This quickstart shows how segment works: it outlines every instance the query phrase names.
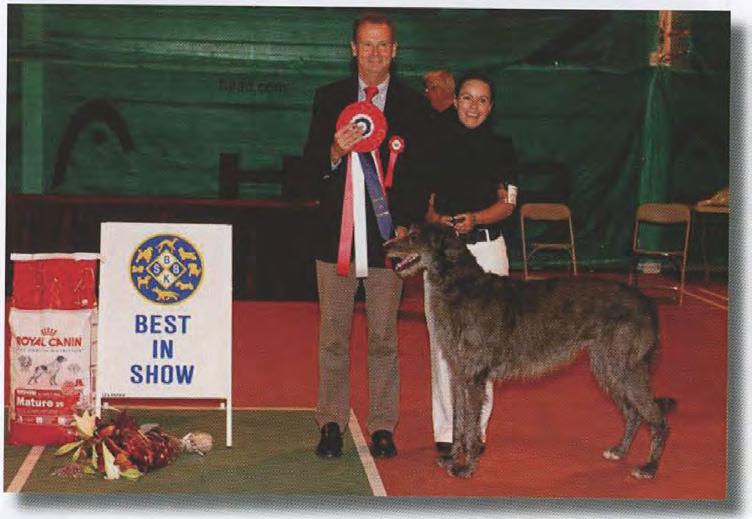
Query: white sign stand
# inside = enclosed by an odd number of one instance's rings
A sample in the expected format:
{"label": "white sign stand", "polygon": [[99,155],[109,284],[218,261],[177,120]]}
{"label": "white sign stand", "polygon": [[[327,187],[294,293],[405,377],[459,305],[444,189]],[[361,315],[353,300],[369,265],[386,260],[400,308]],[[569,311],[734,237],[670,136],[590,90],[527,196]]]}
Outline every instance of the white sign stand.
{"label": "white sign stand", "polygon": [[218,399],[226,401],[227,447],[232,446],[232,234],[230,225],[107,222],[101,225],[101,256],[97,369],[96,382],[96,412],[101,417],[102,400],[110,398],[132,398],[182,399],[199,398]]}

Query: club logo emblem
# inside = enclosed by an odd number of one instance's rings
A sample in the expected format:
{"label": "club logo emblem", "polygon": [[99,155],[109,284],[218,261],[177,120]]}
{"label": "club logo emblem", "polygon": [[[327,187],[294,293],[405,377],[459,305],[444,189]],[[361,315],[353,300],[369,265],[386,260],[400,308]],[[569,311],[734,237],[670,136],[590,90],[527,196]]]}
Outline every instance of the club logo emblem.
{"label": "club logo emblem", "polygon": [[178,235],[161,234],[150,238],[141,243],[133,253],[130,264],[130,275],[133,286],[142,295],[152,302],[159,304],[172,304],[180,302],[191,296],[198,288],[203,275],[203,265],[201,257],[197,249],[188,241]]}

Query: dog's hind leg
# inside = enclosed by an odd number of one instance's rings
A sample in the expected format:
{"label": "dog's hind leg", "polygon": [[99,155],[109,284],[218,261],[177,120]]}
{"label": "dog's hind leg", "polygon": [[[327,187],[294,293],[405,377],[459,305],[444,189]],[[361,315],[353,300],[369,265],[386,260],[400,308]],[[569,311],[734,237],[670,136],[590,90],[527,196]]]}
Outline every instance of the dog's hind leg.
{"label": "dog's hind leg", "polygon": [[603,451],[603,455],[606,459],[617,460],[623,459],[628,452],[641,421],[640,416],[636,409],[630,404],[620,397],[614,395],[614,400],[621,409],[625,420],[625,430],[621,442],[616,446]]}
{"label": "dog's hind leg", "polygon": [[669,427],[665,416],[656,422],[650,424],[651,428],[651,442],[650,453],[647,462],[643,465],[634,469],[630,474],[639,479],[649,479],[654,477],[657,471],[659,461],[663,453],[669,432]]}
{"label": "dog's hind leg", "polygon": [[626,397],[637,410],[643,420],[649,423],[651,428],[651,443],[650,452],[646,463],[632,471],[632,476],[642,479],[654,478],[660,459],[664,450],[669,431],[668,423],[660,407],[653,397],[644,377],[647,373],[647,365],[642,367],[646,373],[639,373],[639,369],[625,377],[628,383]]}
{"label": "dog's hind leg", "polygon": [[640,413],[626,396],[630,385],[643,386],[648,384],[648,377],[633,376],[629,380],[625,380],[622,374],[625,369],[622,365],[614,366],[612,358],[606,354],[607,350],[596,345],[614,343],[612,338],[602,338],[590,348],[590,360],[592,372],[599,384],[613,400],[622,413],[625,421],[625,428],[623,436],[619,444],[602,452],[604,458],[614,460],[622,460],[629,450],[641,421]]}

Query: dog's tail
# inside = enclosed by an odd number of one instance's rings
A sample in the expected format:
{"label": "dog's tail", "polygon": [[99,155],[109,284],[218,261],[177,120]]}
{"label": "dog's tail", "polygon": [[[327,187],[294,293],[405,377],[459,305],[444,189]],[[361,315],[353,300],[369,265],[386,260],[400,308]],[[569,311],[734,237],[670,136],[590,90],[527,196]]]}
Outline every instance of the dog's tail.
{"label": "dog's tail", "polygon": [[664,416],[674,410],[677,404],[677,400],[673,398],[667,397],[660,397],[654,399],[655,403],[660,407],[661,412]]}

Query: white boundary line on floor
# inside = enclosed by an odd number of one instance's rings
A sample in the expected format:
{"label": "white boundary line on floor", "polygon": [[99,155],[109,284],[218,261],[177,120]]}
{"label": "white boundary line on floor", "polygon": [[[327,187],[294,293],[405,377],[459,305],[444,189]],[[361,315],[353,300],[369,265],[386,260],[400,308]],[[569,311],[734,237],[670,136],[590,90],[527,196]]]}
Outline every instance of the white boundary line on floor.
{"label": "white boundary line on floor", "polygon": [[[374,496],[387,496],[386,490],[359,424],[354,413],[351,408],[348,425],[358,454]],[[17,493],[21,491],[45,449],[45,446],[32,446],[24,461],[6,490],[9,493]],[[217,410],[217,407],[195,406],[158,406],[131,405],[119,407],[123,408],[134,409],[189,410]],[[254,406],[244,407],[233,406],[233,410],[240,411],[314,411],[312,407],[258,407]]]}
{"label": "white boundary line on floor", "polygon": [[724,295],[705,288],[702,288],[698,287],[697,290],[701,292],[715,297],[721,299],[725,301],[728,301],[729,299],[727,295]]}
{"label": "white boundary line on floor", "polygon": [[689,291],[685,287],[684,293],[694,298],[704,302],[710,305],[726,311],[728,311],[728,306],[720,304],[714,301],[705,298]]}
{"label": "white boundary line on floor", "polygon": [[6,491],[10,493],[16,493],[20,492],[31,474],[35,466],[45,449],[45,446],[32,446],[25,459]]}
{"label": "white boundary line on floor", "polygon": [[350,417],[348,425],[359,456],[372,490],[374,496],[379,496],[383,497],[388,496],[375,463],[353,410],[351,408],[350,413]]}

